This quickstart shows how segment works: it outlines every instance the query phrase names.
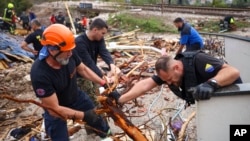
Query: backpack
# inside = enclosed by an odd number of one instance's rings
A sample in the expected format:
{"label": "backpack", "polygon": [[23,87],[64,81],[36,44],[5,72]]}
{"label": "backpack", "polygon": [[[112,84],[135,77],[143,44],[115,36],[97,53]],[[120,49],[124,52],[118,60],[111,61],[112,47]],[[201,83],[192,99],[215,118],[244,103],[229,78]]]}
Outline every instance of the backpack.
{"label": "backpack", "polygon": [[179,97],[183,99],[187,102],[188,106],[195,103],[195,101],[191,93],[187,91],[192,87],[195,87],[198,83],[196,75],[195,64],[194,65],[196,55],[202,51],[187,51],[189,52],[184,52],[180,54],[179,54],[174,58],[177,60],[181,60],[183,64],[184,68],[184,73],[182,85],[182,90],[180,90],[180,88],[173,85],[170,85],[169,87],[172,92]]}

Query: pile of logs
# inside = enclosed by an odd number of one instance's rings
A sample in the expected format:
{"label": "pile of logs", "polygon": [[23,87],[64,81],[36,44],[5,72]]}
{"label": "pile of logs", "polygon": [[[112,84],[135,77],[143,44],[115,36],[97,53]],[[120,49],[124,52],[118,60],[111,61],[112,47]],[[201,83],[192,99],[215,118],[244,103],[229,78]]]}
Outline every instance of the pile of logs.
{"label": "pile of logs", "polygon": [[167,40],[159,39],[155,39],[153,42],[153,46],[160,49],[165,48],[166,50],[166,52],[174,51],[177,50],[180,44],[179,45],[179,40]]}

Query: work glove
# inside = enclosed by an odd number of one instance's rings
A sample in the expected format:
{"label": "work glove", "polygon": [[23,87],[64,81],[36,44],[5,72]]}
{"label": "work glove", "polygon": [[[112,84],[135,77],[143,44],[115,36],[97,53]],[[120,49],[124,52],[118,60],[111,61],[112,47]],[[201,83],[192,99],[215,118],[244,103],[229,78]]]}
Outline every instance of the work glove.
{"label": "work glove", "polygon": [[99,119],[100,117],[95,113],[93,109],[91,110],[85,111],[84,114],[83,121],[87,122],[87,124],[91,125],[91,123],[96,123]]}
{"label": "work glove", "polygon": [[207,81],[208,82],[205,82],[195,87],[189,89],[188,92],[192,92],[190,93],[192,94],[194,99],[198,101],[199,100],[205,100],[210,99],[210,98],[212,94],[217,88],[213,85],[212,86],[211,82]]}
{"label": "work glove", "polygon": [[108,96],[114,99],[115,99],[115,100],[118,105],[119,101],[120,96],[121,97],[120,93],[116,90],[115,90],[111,92]]}

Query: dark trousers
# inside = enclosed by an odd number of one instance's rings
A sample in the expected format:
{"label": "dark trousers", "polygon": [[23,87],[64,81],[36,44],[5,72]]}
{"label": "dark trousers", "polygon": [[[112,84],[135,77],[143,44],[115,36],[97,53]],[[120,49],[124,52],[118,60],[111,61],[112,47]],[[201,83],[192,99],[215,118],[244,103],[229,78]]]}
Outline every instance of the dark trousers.
{"label": "dark trousers", "polygon": [[[45,111],[44,115],[45,123],[45,129],[47,134],[49,135],[52,140],[53,141],[69,141],[67,126],[67,125],[66,121],[62,120],[62,119],[51,116],[48,112],[49,111]],[[92,109],[94,109],[94,105],[92,101],[90,99],[88,95],[81,91],[78,91],[78,97],[76,102],[68,107],[76,110],[83,111],[83,112]],[[92,127],[105,133],[107,133],[109,129],[109,126],[107,122],[100,116],[99,121],[98,121],[95,123],[88,123],[86,124]],[[106,137],[106,134],[95,132],[101,137]]]}
{"label": "dark trousers", "polygon": [[188,45],[186,46],[186,50],[184,51],[192,51],[201,50],[202,48],[202,47],[200,43],[193,43],[195,44]]}
{"label": "dark trousers", "polygon": [[9,22],[4,21],[4,27],[9,30],[10,33],[13,34],[14,34],[15,27],[15,23]]}

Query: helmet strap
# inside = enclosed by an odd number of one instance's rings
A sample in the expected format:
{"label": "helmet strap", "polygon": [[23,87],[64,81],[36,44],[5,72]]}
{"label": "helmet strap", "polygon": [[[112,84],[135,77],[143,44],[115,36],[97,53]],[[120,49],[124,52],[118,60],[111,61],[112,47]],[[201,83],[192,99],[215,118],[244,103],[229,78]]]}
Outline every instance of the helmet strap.
{"label": "helmet strap", "polygon": [[62,52],[63,51],[59,51],[56,55],[53,56],[51,55],[54,60],[56,60],[56,56],[57,58]]}
{"label": "helmet strap", "polygon": [[51,48],[55,50],[55,48],[59,50],[59,51],[56,55],[53,56],[49,53],[52,58],[56,61],[56,57],[57,57],[63,52],[61,51],[60,50],[60,48],[56,46],[52,46]]}

